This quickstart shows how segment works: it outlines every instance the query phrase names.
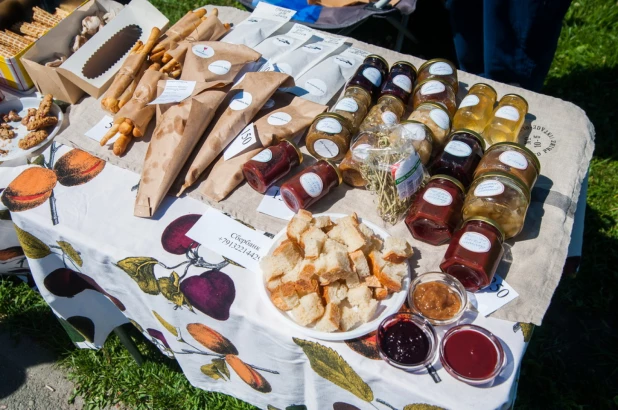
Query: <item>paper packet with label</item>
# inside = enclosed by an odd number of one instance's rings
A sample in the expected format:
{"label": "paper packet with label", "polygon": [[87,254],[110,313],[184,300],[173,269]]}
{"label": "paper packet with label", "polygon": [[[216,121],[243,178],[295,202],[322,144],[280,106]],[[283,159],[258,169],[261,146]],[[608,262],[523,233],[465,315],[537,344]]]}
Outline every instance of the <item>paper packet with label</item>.
{"label": "paper packet with label", "polygon": [[[242,166],[265,148],[284,139],[293,139],[303,133],[309,126],[317,115],[326,111],[327,107],[283,92],[276,92],[264,107],[256,116],[253,123],[246,126],[247,132],[255,132],[255,142],[251,141],[248,150],[242,151],[234,157],[227,159],[222,154],[210,172],[207,178],[199,187],[199,191],[211,200],[218,202],[226,198],[244,179],[242,172]],[[244,129],[229,147],[243,136]],[[250,127],[254,127],[251,131]]]}
{"label": "paper packet with label", "polygon": [[275,32],[295,15],[296,11],[285,8],[272,5],[265,2],[259,2],[250,16],[233,28],[233,30],[220,41],[235,44],[243,44],[249,47],[255,47]]}
{"label": "paper packet with label", "polygon": [[309,41],[316,32],[312,29],[301,24],[295,23],[286,23],[281,29],[274,33],[274,35],[268,38],[255,47],[255,51],[259,52],[263,56],[253,66],[253,71],[256,71],[269,60],[273,60],[302,46]]}
{"label": "paper packet with label", "polygon": [[257,113],[271,97],[279,87],[293,85],[293,80],[286,74],[274,72],[246,73],[230,90],[225,100],[216,114],[216,120],[206,132],[203,142],[184,177],[184,183],[178,195],[195,183],[202,173],[213,163],[216,158],[228,145],[250,122]]}
{"label": "paper packet with label", "polygon": [[205,81],[232,81],[246,64],[257,61],[260,57],[259,53],[244,45],[229,44],[216,41],[198,42],[189,44],[184,61],[182,74],[180,80]]}

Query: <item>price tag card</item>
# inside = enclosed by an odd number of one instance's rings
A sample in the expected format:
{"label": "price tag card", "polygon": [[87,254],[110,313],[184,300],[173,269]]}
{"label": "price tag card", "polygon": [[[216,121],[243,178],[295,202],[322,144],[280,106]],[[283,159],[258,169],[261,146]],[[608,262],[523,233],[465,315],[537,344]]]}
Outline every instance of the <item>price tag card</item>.
{"label": "price tag card", "polygon": [[295,214],[286,206],[281,197],[279,187],[274,186],[268,189],[258,207],[257,211],[277,218],[290,221]]}
{"label": "price tag card", "polygon": [[167,80],[164,90],[159,97],[149,103],[149,105],[161,104],[178,103],[184,100],[190,96],[195,88],[196,82],[194,81],[172,80]]}
{"label": "price tag card", "polygon": [[254,123],[251,123],[241,131],[224,152],[223,156],[225,161],[235,157],[247,151],[258,147],[258,142],[257,137],[255,131],[255,127]]}
{"label": "price tag card", "polygon": [[[110,115],[105,115],[95,126],[85,133],[85,137],[86,136],[98,142],[100,142],[103,137],[109,130],[113,125],[113,119]],[[111,144],[118,138],[116,136],[107,142]]]}
{"label": "price tag card", "polygon": [[259,272],[259,264],[261,257],[265,255],[272,245],[272,239],[264,235],[262,232],[254,230],[240,223],[220,212],[210,207],[202,216],[192,228],[185,234],[190,238],[204,246],[234,261],[248,269],[254,272]]}
{"label": "price tag card", "polygon": [[482,316],[487,316],[518,297],[518,293],[505,281],[499,276],[495,275],[490,285],[484,289],[474,294],[475,297],[478,304],[477,309]]}

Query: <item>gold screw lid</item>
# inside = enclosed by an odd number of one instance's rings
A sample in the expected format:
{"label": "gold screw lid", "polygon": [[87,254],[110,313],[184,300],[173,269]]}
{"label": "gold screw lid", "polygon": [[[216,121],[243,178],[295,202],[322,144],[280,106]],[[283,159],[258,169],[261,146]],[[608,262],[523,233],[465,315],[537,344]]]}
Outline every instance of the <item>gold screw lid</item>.
{"label": "gold screw lid", "polygon": [[454,64],[450,61],[446,59],[438,58],[434,59],[432,59],[427,61],[420,66],[418,70],[418,71],[422,71],[423,70],[430,65],[431,65],[438,62],[443,62],[448,64],[452,67],[455,74],[456,76],[457,69]]}
{"label": "gold screw lid", "polygon": [[409,66],[414,72],[416,76],[417,73],[417,69],[412,63],[407,61],[402,60],[394,63],[393,64],[391,67],[391,69],[396,65],[405,65]]}
{"label": "gold screw lid", "polygon": [[343,179],[342,174],[339,168],[336,164],[331,161],[327,159],[323,159],[320,161],[323,161],[330,165],[336,172],[338,177],[338,181],[339,185],[342,183]]}
{"label": "gold screw lid", "polygon": [[469,92],[468,90],[468,95],[472,89],[476,86],[484,86],[492,90],[492,91],[497,97],[497,93],[495,89],[490,85],[486,83],[481,82],[477,83],[476,83],[471,86]]}
{"label": "gold screw lid", "polygon": [[481,216],[472,216],[463,222],[464,226],[467,222],[474,221],[481,221],[493,226],[493,227],[497,229],[501,236],[501,242],[504,242],[505,238],[505,234],[503,230],[499,224],[495,221],[489,218]]}
{"label": "gold screw lid", "polygon": [[331,112],[327,112],[318,115],[315,117],[314,122],[315,123],[322,119],[327,117],[335,119],[349,132],[351,128],[351,125],[349,121],[344,117],[339,114]]}
{"label": "gold screw lid", "polygon": [[483,139],[481,135],[474,131],[468,129],[464,129],[462,128],[451,132],[449,139],[451,139],[454,135],[464,133],[468,134],[475,138],[479,143],[480,144],[483,151],[485,151],[486,144],[484,139]]}
{"label": "gold screw lid", "polygon": [[514,96],[519,98],[522,99],[526,106],[526,110],[528,111],[529,107],[529,105],[526,99],[522,96],[518,94],[512,93],[508,93],[510,94],[505,94],[501,99],[501,100],[505,98],[506,97],[510,96]]}
{"label": "gold screw lid", "polygon": [[299,159],[299,164],[303,164],[302,163],[304,159],[302,152],[301,153],[300,149],[292,140],[288,139],[283,139],[282,142],[286,142],[294,148],[298,155]]}
{"label": "gold screw lid", "polygon": [[402,99],[394,95],[388,94],[384,94],[386,95],[382,95],[378,100],[376,106],[378,103],[379,105],[381,101],[389,99],[393,99],[397,101],[404,106],[405,109],[405,105]]}
{"label": "gold screw lid", "polygon": [[433,108],[437,108],[442,110],[443,111],[447,114],[449,118],[449,122],[452,123],[452,116],[449,111],[448,111],[444,105],[434,102],[424,102],[420,104],[419,104],[414,111],[418,109],[423,106],[432,106]]}
{"label": "gold screw lid", "polygon": [[365,61],[370,58],[375,58],[383,62],[386,67],[386,71],[390,70],[389,69],[389,65],[387,61],[382,56],[375,54],[371,54],[366,56],[364,61]]}
{"label": "gold screw lid", "polygon": [[507,146],[517,151],[519,151],[526,155],[533,164],[537,170],[537,172],[540,176],[541,166],[540,162],[538,158],[531,150],[524,146],[520,144],[512,142],[500,142],[496,143],[487,149],[486,153],[498,148]]}
{"label": "gold screw lid", "polygon": [[344,95],[345,93],[345,91],[351,90],[360,91],[360,92],[365,94],[367,99],[371,100],[371,93],[364,88],[360,86],[356,85],[352,85],[345,88]]}
{"label": "gold screw lid", "polygon": [[429,179],[429,182],[435,179],[444,179],[449,181],[456,185],[461,191],[462,193],[466,192],[464,187],[462,183],[460,181],[453,177],[448,175],[442,174],[436,174]]}
{"label": "gold screw lid", "polygon": [[522,190],[528,201],[530,201],[531,197],[530,189],[528,187],[520,178],[514,175],[505,172],[499,171],[492,171],[483,174],[477,177],[474,181],[475,184],[483,180],[488,179],[494,177],[501,177],[506,178],[510,180]]}

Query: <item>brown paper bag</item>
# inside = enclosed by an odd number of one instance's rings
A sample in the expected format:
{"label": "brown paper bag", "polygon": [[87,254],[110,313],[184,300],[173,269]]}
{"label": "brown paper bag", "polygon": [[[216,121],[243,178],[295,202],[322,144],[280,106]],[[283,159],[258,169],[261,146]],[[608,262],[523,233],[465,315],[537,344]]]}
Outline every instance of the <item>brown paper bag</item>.
{"label": "brown paper bag", "polygon": [[180,103],[170,106],[161,117],[160,121],[154,131],[145,158],[141,176],[141,180],[135,204],[134,215],[140,217],[152,217],[180,171],[194,147],[204,132],[226,94],[222,87],[228,83],[217,81],[217,82],[197,83],[191,96]]}
{"label": "brown paper bag", "polygon": [[123,119],[130,119],[135,127],[144,135],[149,124],[155,112],[156,106],[147,104],[157,96],[157,85],[160,80],[166,78],[166,74],[160,72],[155,70],[146,70],[143,75],[136,88],[131,99],[118,112],[113,119],[115,123]]}
{"label": "brown paper bag", "polygon": [[205,134],[205,139],[190,166],[185,176],[183,185],[178,194],[179,196],[196,181],[205,170],[250,121],[279,87],[293,85],[293,78],[286,74],[275,72],[252,72],[245,75],[237,84],[233,86],[217,113],[217,119]]}
{"label": "brown paper bag", "polygon": [[244,66],[249,63],[257,61],[261,55],[247,46],[231,44],[214,41],[209,41],[205,42],[197,42],[189,44],[184,58],[183,69],[180,79],[191,81],[213,81],[217,80],[228,81],[232,81]]}
{"label": "brown paper bag", "polygon": [[242,172],[242,166],[265,148],[284,139],[292,139],[301,134],[307,129],[317,115],[326,111],[328,107],[282,92],[276,92],[273,96],[274,106],[260,110],[254,120],[256,134],[261,146],[253,149],[226,161],[221,155],[207,178],[199,187],[199,191],[209,198],[217,202],[226,198],[244,179]]}
{"label": "brown paper bag", "polygon": [[229,25],[222,23],[216,15],[212,14],[207,16],[206,20],[202,21],[185,39],[191,42],[200,41],[217,41],[227,33]]}

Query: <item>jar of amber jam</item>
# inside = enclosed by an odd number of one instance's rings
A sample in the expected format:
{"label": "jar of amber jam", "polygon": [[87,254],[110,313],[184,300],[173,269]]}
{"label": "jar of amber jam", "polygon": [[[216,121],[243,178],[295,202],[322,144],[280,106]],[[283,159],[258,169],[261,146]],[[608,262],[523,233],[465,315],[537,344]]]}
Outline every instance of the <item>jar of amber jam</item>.
{"label": "jar of amber jam", "polygon": [[539,175],[541,167],[540,162],[535,154],[527,148],[521,145],[510,142],[503,142],[495,144],[488,149],[477,167],[474,177],[476,178],[484,173],[496,171],[502,171],[517,177],[523,181],[531,191]]}
{"label": "jar of amber jam", "polygon": [[485,217],[497,222],[505,235],[506,239],[512,238],[521,232],[530,201],[530,191],[524,182],[512,175],[502,172],[488,172],[476,178],[468,190],[463,207],[463,219],[479,216]]}
{"label": "jar of amber jam", "polygon": [[348,185],[357,188],[365,188],[366,182],[362,176],[360,169],[362,163],[368,156],[369,150],[377,146],[378,138],[374,132],[363,132],[356,137],[352,143],[350,149],[342,161],[339,168],[342,174],[343,181]]}
{"label": "jar of amber jam", "polygon": [[432,175],[439,174],[444,174],[449,175],[457,179],[466,187],[472,183],[474,173],[483,155],[485,146],[484,141],[481,136],[472,131],[466,130],[461,130],[452,132],[448,143],[444,149],[434,160],[430,167],[430,172]]}
{"label": "jar of amber jam", "polygon": [[349,148],[351,137],[350,124],[346,118],[334,113],[324,113],[316,116],[306,136],[306,146],[310,154],[319,159],[329,159],[335,161],[341,160],[345,155]]}
{"label": "jar of amber jam", "polygon": [[453,129],[468,129],[478,133],[482,133],[491,116],[497,98],[497,94],[493,87],[484,83],[477,83],[472,86],[466,96],[461,102],[458,109],[453,118]]}
{"label": "jar of amber jam", "polygon": [[439,79],[444,81],[450,85],[454,90],[456,94],[458,90],[458,85],[457,70],[453,63],[445,59],[433,59],[425,62],[418,70],[418,83],[431,79]]}
{"label": "jar of amber jam", "polygon": [[378,97],[382,83],[388,72],[389,67],[387,61],[379,55],[371,54],[366,57],[353,76],[349,81],[348,86],[359,86],[371,93],[374,99]]}
{"label": "jar of amber jam", "polygon": [[463,284],[467,291],[475,292],[489,285],[493,278],[504,253],[503,244],[505,238],[504,233],[498,223],[490,219],[479,216],[474,216],[465,220],[461,228],[454,233],[440,266],[442,271],[455,277]]}
{"label": "jar of amber jam", "polygon": [[388,126],[398,124],[405,110],[405,106],[403,102],[400,98],[390,95],[385,95],[380,97],[376,105],[371,108],[368,114],[360,125],[359,130],[361,132],[367,131],[384,125]]}
{"label": "jar of amber jam", "polygon": [[279,180],[289,173],[292,168],[302,163],[303,159],[302,154],[298,148],[292,141],[287,140],[283,140],[277,144],[265,149],[245,163],[242,168],[243,175],[251,187],[258,192],[263,194],[273,185]]}
{"label": "jar of amber jam", "polygon": [[342,177],[340,172],[336,165],[326,160],[321,160],[292,177],[281,186],[280,193],[283,201],[293,212],[297,212],[301,209],[306,209],[328,194],[332,189],[340,185],[342,181]]}
{"label": "jar of amber jam", "polygon": [[507,94],[501,98],[489,122],[483,131],[482,135],[489,146],[499,142],[518,142],[518,137],[528,111],[528,103],[524,98],[516,94]]}
{"label": "jar of amber jam", "polygon": [[433,133],[426,125],[418,121],[410,120],[406,120],[401,123],[404,130],[404,138],[411,141],[412,144],[419,156],[423,165],[427,165],[431,156],[433,147]]}
{"label": "jar of amber jam", "polygon": [[421,104],[427,102],[433,102],[444,106],[452,117],[455,113],[457,108],[456,101],[456,94],[453,88],[447,83],[438,79],[431,79],[417,84],[417,85],[413,93],[413,108],[416,109]]}
{"label": "jar of amber jam", "polygon": [[406,105],[410,97],[417,74],[416,69],[412,64],[406,61],[398,61],[393,64],[390,70],[386,80],[382,86],[381,91],[381,96],[386,95],[393,95],[401,99]]}
{"label": "jar of amber jam", "polygon": [[357,132],[358,128],[368,112],[369,108],[371,105],[371,94],[361,87],[355,86],[350,86],[344,91],[344,95],[339,99],[332,109],[331,112],[338,114],[347,119],[351,125],[351,133],[354,134]]}
{"label": "jar of amber jam", "polygon": [[433,152],[435,153],[440,151],[446,144],[451,127],[451,118],[447,110],[441,105],[434,103],[423,103],[416,108],[407,119],[418,121],[426,125],[433,132]]}
{"label": "jar of amber jam", "polygon": [[448,242],[461,220],[461,213],[465,192],[464,186],[456,179],[447,175],[434,175],[423,189],[417,194],[405,220],[405,224],[414,238],[436,246]]}

